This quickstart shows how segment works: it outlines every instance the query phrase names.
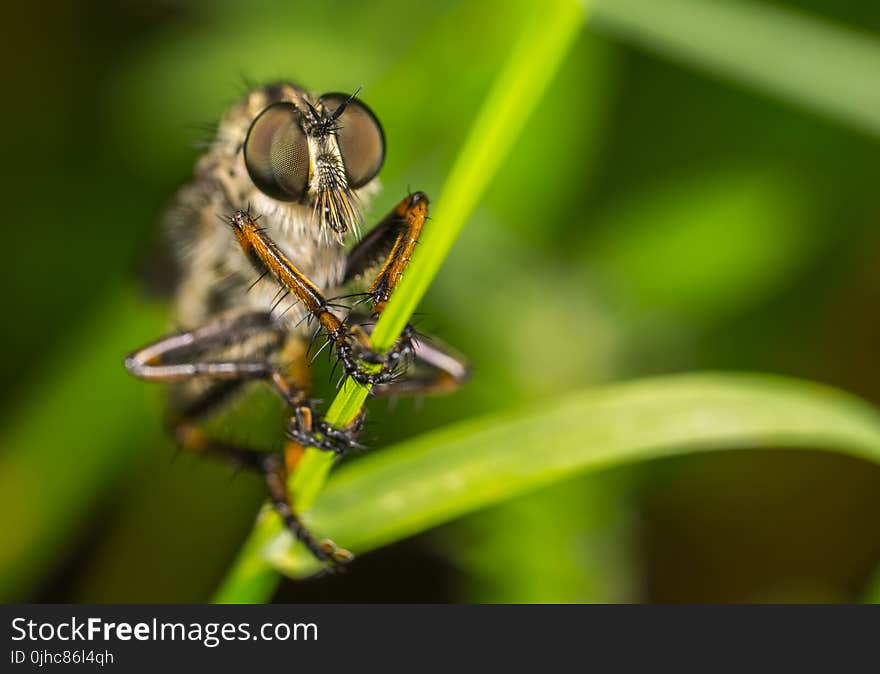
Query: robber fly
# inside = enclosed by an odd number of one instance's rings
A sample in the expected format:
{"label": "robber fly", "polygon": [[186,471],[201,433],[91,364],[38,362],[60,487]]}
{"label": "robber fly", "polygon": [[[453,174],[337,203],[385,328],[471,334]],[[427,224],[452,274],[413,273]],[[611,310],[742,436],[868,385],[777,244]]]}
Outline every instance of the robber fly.
{"label": "robber fly", "polygon": [[[364,410],[347,429],[335,429],[327,424],[309,395],[312,324],[348,375],[380,396],[451,391],[466,379],[469,370],[460,357],[438,342],[417,334],[410,325],[386,354],[370,348],[370,330],[401,277],[428,216],[428,199],[422,192],[411,193],[348,251],[345,239],[357,235],[364,208],[379,188],[376,177],[385,157],[385,137],[377,117],[357,97],[334,93],[316,96],[291,83],[278,83],[254,88],[222,118],[209,148],[197,161],[194,178],[179,190],[165,218],[165,235],[178,270],[173,291],[174,320],[183,330],[162,338],[128,355],[124,366],[136,377],[171,384],[167,425],[181,448],[199,454],[223,458],[263,474],[272,504],[291,532],[321,561],[333,564],[348,562],[352,554],[327,540],[320,541],[309,532],[295,511],[285,485],[307,446],[341,455],[358,445]],[[288,411],[282,452],[264,451],[214,438],[204,425],[256,379],[279,394]],[[356,283],[369,284],[357,303],[345,290]],[[287,296],[295,303],[280,310],[280,300]]]}

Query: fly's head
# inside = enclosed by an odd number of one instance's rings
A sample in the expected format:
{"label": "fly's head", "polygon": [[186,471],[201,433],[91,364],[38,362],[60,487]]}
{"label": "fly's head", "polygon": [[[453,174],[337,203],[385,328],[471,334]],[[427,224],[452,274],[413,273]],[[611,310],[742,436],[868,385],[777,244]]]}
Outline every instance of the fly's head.
{"label": "fly's head", "polygon": [[361,219],[361,208],[356,192],[373,181],[382,166],[385,152],[385,141],[381,125],[371,110],[353,95],[330,93],[315,97],[289,85],[276,95],[277,100],[266,105],[251,122],[242,149],[247,173],[255,186],[263,195],[280,202],[305,204],[311,208],[314,226],[322,228],[323,232],[339,238],[351,229],[356,229]]}

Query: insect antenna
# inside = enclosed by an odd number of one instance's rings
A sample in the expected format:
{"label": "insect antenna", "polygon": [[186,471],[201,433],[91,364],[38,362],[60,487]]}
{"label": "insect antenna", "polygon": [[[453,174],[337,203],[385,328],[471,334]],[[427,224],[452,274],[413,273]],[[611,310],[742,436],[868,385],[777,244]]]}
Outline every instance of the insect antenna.
{"label": "insect antenna", "polygon": [[333,113],[329,116],[327,121],[333,122],[339,118],[347,106],[355,99],[362,88],[362,86],[359,86],[354,93],[349,96],[347,100],[340,104]]}

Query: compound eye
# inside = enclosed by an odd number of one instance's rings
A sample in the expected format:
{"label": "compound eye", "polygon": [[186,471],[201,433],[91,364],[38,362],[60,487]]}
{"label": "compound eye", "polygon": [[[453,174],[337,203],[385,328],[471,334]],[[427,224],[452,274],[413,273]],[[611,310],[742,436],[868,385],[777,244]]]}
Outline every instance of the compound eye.
{"label": "compound eye", "polygon": [[342,157],[349,185],[354,188],[361,187],[374,178],[381,168],[384,160],[385,144],[384,134],[381,125],[373,113],[367,106],[356,100],[349,100],[349,96],[338,93],[324,94],[320,100],[327,114],[331,114],[348,101],[347,105],[336,121],[338,127],[337,140]]}
{"label": "compound eye", "polygon": [[247,170],[252,180],[259,190],[268,196],[283,201],[295,201],[301,199],[308,187],[310,164],[308,141],[302,129],[300,112],[293,104],[281,102],[271,105],[262,111],[251,124],[244,145],[244,159]]}

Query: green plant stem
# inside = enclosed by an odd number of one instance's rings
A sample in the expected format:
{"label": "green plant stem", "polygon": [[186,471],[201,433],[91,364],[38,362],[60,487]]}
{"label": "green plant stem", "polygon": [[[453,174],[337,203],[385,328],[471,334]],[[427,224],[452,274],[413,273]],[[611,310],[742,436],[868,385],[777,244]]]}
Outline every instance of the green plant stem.
{"label": "green plant stem", "polygon": [[[541,5],[525,25],[518,41],[487,96],[441,192],[441,197],[432,217],[433,226],[427,227],[407,271],[378,321],[371,338],[374,349],[384,351],[392,346],[410,319],[461,230],[552,79],[584,21],[584,5],[573,0],[556,0]],[[261,552],[280,526],[264,508],[257,520],[253,531],[214,598],[217,603],[261,602],[267,600],[277,583],[277,575]],[[290,488],[298,512],[305,512],[312,504],[323,486],[335,458],[331,454],[309,448],[291,479]],[[366,400],[369,390],[347,378],[324,418],[331,424],[339,428],[350,424]]]}

